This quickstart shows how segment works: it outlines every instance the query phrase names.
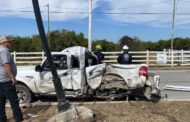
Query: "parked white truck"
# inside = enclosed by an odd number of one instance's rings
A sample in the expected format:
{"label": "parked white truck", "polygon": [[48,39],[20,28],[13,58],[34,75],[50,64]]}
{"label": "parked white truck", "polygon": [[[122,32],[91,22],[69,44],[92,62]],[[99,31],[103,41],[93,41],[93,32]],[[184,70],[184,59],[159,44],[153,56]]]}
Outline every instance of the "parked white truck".
{"label": "parked white truck", "polygon": [[[63,87],[66,95],[66,97],[92,97],[106,99],[113,99],[127,98],[132,95],[132,96],[150,99],[155,98],[152,96],[159,96],[160,91],[159,88],[159,84],[160,78],[158,74],[148,72],[148,66],[145,64],[133,64],[129,65],[111,64],[97,64],[96,56],[91,53],[88,49],[79,46],[75,46],[66,49],[60,52],[52,52],[53,60],[55,65]],[[54,86],[52,80],[52,75],[50,71],[50,67],[47,58],[39,65],[35,66],[24,66],[18,67],[18,73],[16,78],[18,82],[16,86],[18,96],[20,100],[20,103],[24,103],[31,102],[33,96],[40,95],[55,95],[55,91]]]}

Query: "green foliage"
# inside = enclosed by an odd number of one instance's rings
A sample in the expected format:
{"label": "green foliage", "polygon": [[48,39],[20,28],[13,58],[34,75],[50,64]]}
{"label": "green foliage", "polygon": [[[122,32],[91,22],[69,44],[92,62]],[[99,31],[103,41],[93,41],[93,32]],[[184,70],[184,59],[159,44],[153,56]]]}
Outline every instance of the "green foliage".
{"label": "green foliage", "polygon": [[60,30],[61,31],[57,30],[56,31],[52,31],[50,35],[50,49],[53,51],[60,51],[68,47],[75,46],[82,46],[87,47],[87,39],[85,39],[83,34],[82,33],[76,34],[74,31]]}
{"label": "green foliage", "polygon": [[101,45],[102,49],[102,51],[106,51],[104,52],[108,51],[106,52],[111,51],[119,51],[120,49],[119,50],[119,45],[117,44],[112,43],[114,42],[109,42],[105,40],[95,40],[97,41],[93,41],[92,44],[92,51],[95,51],[96,45]]}
{"label": "green foliage", "polygon": [[26,52],[30,52],[35,51],[34,46],[32,44],[32,39],[28,37],[23,37],[25,38],[19,37],[15,37],[14,40],[14,44],[11,50],[12,51]]}
{"label": "green foliage", "polygon": [[144,42],[144,46],[146,50],[154,51],[153,50],[155,49],[156,45],[156,43],[154,42],[149,42],[151,41],[147,42]]}
{"label": "green foliage", "polygon": [[128,36],[123,36],[119,41],[119,43],[121,46],[125,45],[129,45],[129,43],[133,41],[133,38],[132,38]]}
{"label": "green foliage", "polygon": [[39,36],[40,35],[35,35],[32,37],[32,41],[31,46],[33,46],[35,52],[36,51],[42,51],[42,47],[41,43],[40,39],[41,40]]}
{"label": "green foliage", "polygon": [[[50,39],[48,41],[49,46],[51,51],[60,51],[68,47],[75,46],[82,46],[87,47],[87,39],[84,38],[84,34],[82,33],[77,34],[73,31],[61,30],[55,30],[50,33]],[[29,52],[42,51],[41,40],[40,42],[41,38],[40,39],[39,35],[34,35],[31,37],[22,37],[16,36],[18,37],[13,37],[14,39],[14,44],[11,50],[12,51],[25,52]]]}
{"label": "green foliage", "polygon": [[[92,51],[95,51],[95,48],[97,44],[101,45],[102,49],[102,51],[121,51],[123,46],[127,44],[132,51],[142,51],[146,50],[155,51],[160,51],[164,49],[170,49],[171,47],[171,40],[159,40],[158,42],[154,42],[148,41],[150,42],[145,42],[141,41],[138,37],[133,37],[133,38],[126,35],[121,38],[117,43],[110,42],[104,39],[102,40],[94,40],[92,43]],[[88,47],[88,42],[83,33],[76,33],[75,31],[63,30],[55,30],[51,32],[50,33],[50,40],[48,40],[48,43],[51,51],[60,51],[68,47],[75,46],[81,46]],[[31,37],[18,37],[20,36],[13,37],[14,39],[14,43],[13,47],[10,51],[27,52],[31,52],[42,51],[42,48],[40,39],[39,35],[34,35]],[[173,44],[174,50],[182,50],[180,49],[189,50],[190,48],[190,38],[175,38]]]}
{"label": "green foliage", "polygon": [[[171,39],[169,40],[160,40],[157,42],[144,42],[145,49],[152,51],[154,50],[157,51],[162,51],[164,49],[171,49]],[[182,50],[180,49],[189,50],[190,48],[190,38],[175,38],[173,41],[173,49],[176,50]]]}
{"label": "green foliage", "polygon": [[132,37],[134,38],[127,36],[123,36],[119,41],[120,47],[122,50],[123,45],[128,45],[130,49],[130,50],[135,51],[141,51],[145,50],[144,46],[140,39],[137,37]]}

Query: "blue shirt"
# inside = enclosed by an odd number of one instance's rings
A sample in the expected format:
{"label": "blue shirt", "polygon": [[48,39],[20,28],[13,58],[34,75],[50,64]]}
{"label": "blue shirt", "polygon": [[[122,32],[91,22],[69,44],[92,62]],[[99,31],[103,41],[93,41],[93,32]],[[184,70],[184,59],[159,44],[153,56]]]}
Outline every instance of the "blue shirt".
{"label": "blue shirt", "polygon": [[104,59],[104,54],[98,51],[97,50],[94,54],[97,56],[98,64],[104,63],[102,62]]}
{"label": "blue shirt", "polygon": [[119,62],[117,63],[124,64],[131,64],[132,62],[132,55],[127,52],[123,52],[123,53],[119,55],[117,61]]}

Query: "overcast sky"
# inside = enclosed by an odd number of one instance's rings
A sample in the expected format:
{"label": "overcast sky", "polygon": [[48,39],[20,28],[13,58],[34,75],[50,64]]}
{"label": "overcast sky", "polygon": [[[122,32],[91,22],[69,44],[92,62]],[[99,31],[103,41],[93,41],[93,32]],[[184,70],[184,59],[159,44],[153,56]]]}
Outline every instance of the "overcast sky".
{"label": "overcast sky", "polygon": [[[160,39],[171,39],[172,24],[173,0],[93,0],[93,22],[92,20],[93,39],[108,39],[106,40],[117,42],[122,36],[127,35],[132,37],[136,36],[145,41],[157,41]],[[50,26],[51,30],[59,29],[63,29],[63,28],[76,31],[77,33],[81,32],[85,34],[85,37],[88,37],[88,4],[89,0],[39,0],[40,5],[44,22],[44,25],[47,31],[47,4],[51,5],[50,6]],[[0,0],[0,35],[9,35],[30,36],[38,33],[33,12],[25,12],[28,11],[33,11],[32,4],[31,0]],[[175,36],[180,37],[190,37],[190,0],[176,0],[175,32]]]}

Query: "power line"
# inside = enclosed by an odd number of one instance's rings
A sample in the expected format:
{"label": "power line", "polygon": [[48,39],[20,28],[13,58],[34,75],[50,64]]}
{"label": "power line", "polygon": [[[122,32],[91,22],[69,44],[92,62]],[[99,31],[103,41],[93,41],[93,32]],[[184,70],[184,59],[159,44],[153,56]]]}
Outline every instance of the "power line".
{"label": "power line", "polygon": [[[148,6],[162,4],[168,2],[172,2],[169,0],[163,0],[165,1],[161,1],[153,3],[152,3],[141,5],[133,6],[125,8],[116,8],[112,9],[114,8],[110,9],[95,9],[98,10],[118,10],[116,9],[121,10],[125,10],[135,8],[146,7]],[[23,8],[12,9],[0,10],[0,12],[14,12],[27,13],[32,12],[34,11],[24,10],[22,9],[28,9],[33,7],[25,7]],[[96,11],[95,13],[95,11],[92,13],[97,14],[133,14],[133,13],[119,12],[106,12]],[[53,11],[49,13],[75,13],[86,14],[89,13],[85,11],[73,12],[74,11],[70,12],[56,11]],[[49,7],[58,8],[72,10],[87,10],[89,9],[77,8],[71,8],[67,7],[67,8],[55,6],[51,6]],[[155,14],[153,13],[142,13],[143,14]],[[190,2],[190,1],[186,0],[182,0],[182,1],[189,2]],[[48,7],[45,5],[43,6],[39,6],[42,7]],[[142,14],[140,13],[134,13],[135,14]],[[156,14],[163,14],[161,13],[155,13]],[[44,12],[46,11],[42,11],[40,12]],[[164,14],[166,14],[166,13],[162,13]],[[186,13],[185,14],[186,16]]]}
{"label": "power line", "polygon": [[33,14],[33,11],[31,11],[25,10],[27,11],[23,10],[18,11],[8,10],[0,10],[0,12],[10,13],[9,12],[11,13],[12,12],[18,13],[16,12],[21,13],[31,13],[32,12]]}
{"label": "power line", "polygon": [[6,9],[6,11],[19,11],[20,10],[34,8],[32,7],[25,7],[23,8],[18,8],[10,9]]}
{"label": "power line", "polygon": [[89,9],[77,8],[68,8],[55,6],[51,6],[49,7],[58,8],[65,9],[74,10],[72,9],[77,10],[87,10]]}
{"label": "power line", "polygon": [[[167,13],[161,13],[157,12],[159,13],[153,12],[93,12],[93,14],[103,14],[118,15],[129,14],[133,15],[131,14],[138,15],[136,14],[143,15],[155,15],[153,14],[158,15],[170,15],[174,14],[169,12]],[[61,13],[65,14],[63,13],[68,14],[66,13],[71,14],[89,14],[89,12],[80,11],[78,12],[70,11],[66,12],[62,11],[50,11],[50,13],[55,14],[63,14]],[[6,13],[11,12],[26,13],[33,13],[33,11],[25,10],[27,11],[19,11],[5,10],[0,10],[1,14],[3,12],[8,12]],[[176,15],[190,15],[190,13],[184,12],[186,13],[182,12],[184,13],[176,13]],[[43,12],[48,12],[46,11],[40,11]]]}
{"label": "power line", "polygon": [[[110,9],[95,9],[98,10],[116,10],[117,9],[122,10],[134,8],[146,7],[152,5],[164,4],[162,3],[165,2],[170,2],[170,0],[164,0],[166,1],[161,1],[153,3],[145,4],[146,5],[141,5],[133,6],[125,8],[116,8],[112,9],[114,8]],[[77,8],[71,8],[67,7],[65,8],[65,7],[51,6],[50,7],[56,8],[66,9],[73,10],[71,9],[75,10],[73,9],[78,10],[87,10],[89,9]],[[34,8],[32,7],[23,7],[25,8],[21,8],[9,9],[5,9],[8,11],[14,11],[19,10],[17,11],[25,9]],[[42,6],[39,7],[46,7],[46,5]],[[184,1],[186,0],[182,0]]]}
{"label": "power line", "polygon": [[172,1],[170,0],[164,0],[166,1],[161,1],[153,3],[146,4],[142,5],[131,6],[126,8],[116,8],[112,9],[114,8],[110,9],[95,9],[98,10],[117,10],[115,9],[123,10],[137,8],[139,8],[152,6],[165,3],[170,2]]}
{"label": "power line", "polygon": [[[153,15],[153,14],[157,15],[161,14],[159,15],[171,15],[174,13],[156,13],[146,12],[148,13],[144,12],[138,12],[140,13],[135,12],[137,13],[123,12],[117,12],[119,13],[115,12],[94,12],[97,14],[136,14],[149,15]],[[178,15],[190,15],[190,13],[175,13]]]}
{"label": "power line", "polygon": [[[165,3],[170,2],[172,1],[170,0],[163,0],[165,1],[161,1],[153,3],[152,3],[141,5],[131,6],[124,8],[117,8],[103,9],[95,9],[98,10],[118,10],[116,9],[121,10],[123,10],[136,8],[147,7],[156,5]],[[0,10],[1,11],[19,11],[19,9],[22,13],[23,12],[27,12],[27,10],[25,11],[22,9],[25,9],[34,8],[32,7],[26,7],[22,8],[18,8],[12,9]],[[66,7],[51,6],[50,7],[54,8],[58,8],[72,10],[87,10],[89,9],[77,8],[70,8],[68,7],[64,8]],[[180,0],[178,1],[186,2],[190,3],[190,1],[188,0]],[[42,6],[39,7],[46,7],[46,5]],[[21,10],[23,10],[23,11],[21,11]]]}
{"label": "power line", "polygon": [[182,0],[180,1],[190,3],[190,1],[186,0]]}
{"label": "power line", "polygon": [[[141,5],[133,6],[125,8],[116,8],[112,9],[114,8],[110,9],[95,9],[98,10],[116,10],[116,9],[120,10],[124,10],[128,9],[137,8],[145,7],[153,5],[163,4],[163,2],[167,3],[168,2],[172,2],[169,0],[164,0],[166,1],[162,1],[153,3],[145,4],[146,5]],[[70,9],[83,10],[87,10],[89,9],[75,8],[68,8],[55,6],[51,6],[49,7],[57,8],[66,9]]]}

